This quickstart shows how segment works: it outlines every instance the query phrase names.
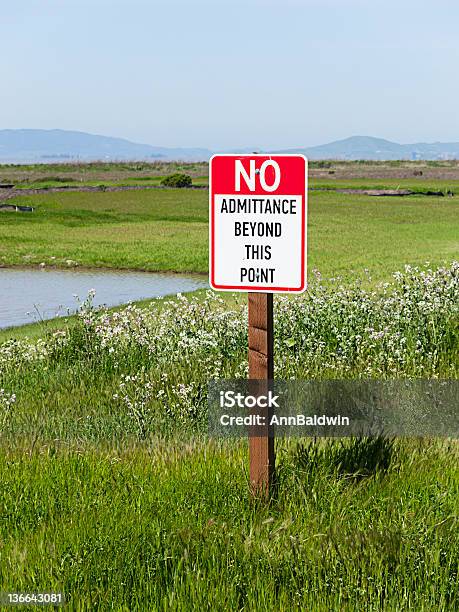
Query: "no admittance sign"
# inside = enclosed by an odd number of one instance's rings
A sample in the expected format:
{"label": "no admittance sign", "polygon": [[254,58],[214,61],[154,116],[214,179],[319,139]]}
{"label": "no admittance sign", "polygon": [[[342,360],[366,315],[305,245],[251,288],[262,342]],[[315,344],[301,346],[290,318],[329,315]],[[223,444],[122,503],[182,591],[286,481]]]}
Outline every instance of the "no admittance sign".
{"label": "no admittance sign", "polygon": [[279,292],[300,293],[306,289],[306,237],[307,189],[307,159],[300,155],[214,155],[210,161],[210,286],[216,290],[260,292]]}

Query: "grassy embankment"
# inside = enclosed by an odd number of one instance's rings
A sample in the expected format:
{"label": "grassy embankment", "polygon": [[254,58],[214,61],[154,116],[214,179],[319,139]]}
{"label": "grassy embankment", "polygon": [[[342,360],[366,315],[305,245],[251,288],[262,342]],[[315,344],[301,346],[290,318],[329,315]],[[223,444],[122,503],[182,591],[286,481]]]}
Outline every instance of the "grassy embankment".
{"label": "grassy embankment", "polygon": [[[278,488],[269,505],[250,502],[247,489],[247,443],[205,440],[206,380],[246,375],[246,318],[244,312],[201,302],[165,304],[160,317],[155,309],[125,310],[109,316],[85,313],[71,329],[38,342],[0,345],[0,387],[4,388],[0,472],[3,488],[0,529],[0,582],[2,590],[63,590],[74,609],[143,609],[352,610],[444,610],[457,609],[459,553],[459,449],[456,441],[423,440],[320,442],[278,442]],[[310,298],[276,302],[276,374],[278,378],[424,376],[458,376],[458,269],[436,275],[407,275],[384,297],[354,289],[315,288]]]}
{"label": "grassy embankment", "polygon": [[[0,213],[0,264],[5,265],[26,265],[39,264],[67,266],[76,262],[81,266],[142,269],[154,271],[164,270],[206,272],[208,263],[208,197],[206,191],[172,190],[153,190],[105,193],[54,193],[15,198],[13,202],[36,205],[36,211],[30,214]],[[405,264],[429,261],[435,264],[451,260],[458,251],[457,228],[459,197],[443,197],[417,196],[384,198],[328,192],[311,192],[309,200],[309,269],[318,268],[324,276],[361,274],[364,268],[370,268],[375,280],[385,278]]]}
{"label": "grassy embankment", "polygon": [[[245,375],[245,313],[199,304],[195,306],[162,305],[162,318],[154,307],[144,314],[122,312],[103,321],[89,314],[64,335],[51,336],[39,344],[1,346],[0,387],[18,396],[4,420],[0,471],[4,494],[1,501],[0,589],[37,591],[63,588],[72,609],[183,609],[446,610],[458,608],[459,529],[458,443],[427,440],[387,442],[278,443],[279,485],[270,505],[251,504],[247,489],[247,450],[245,442],[208,441],[200,433],[206,401],[201,392],[207,378]],[[457,302],[446,303],[448,274],[445,281],[408,283],[410,290],[387,304],[375,295],[332,287],[288,306],[278,301],[276,353],[278,377],[307,377],[448,376],[457,375]],[[33,217],[2,213],[0,255],[5,263],[63,264],[69,258],[80,264],[203,271],[207,265],[207,199],[203,192],[151,191],[90,194],[51,194],[33,199],[38,205]],[[366,267],[375,279],[385,279],[406,263],[440,262],[457,258],[457,198],[412,197],[383,199],[321,192],[310,194],[310,264],[327,276],[361,274]],[[168,430],[167,423],[180,422],[180,432]],[[438,287],[442,301],[434,307]]]}

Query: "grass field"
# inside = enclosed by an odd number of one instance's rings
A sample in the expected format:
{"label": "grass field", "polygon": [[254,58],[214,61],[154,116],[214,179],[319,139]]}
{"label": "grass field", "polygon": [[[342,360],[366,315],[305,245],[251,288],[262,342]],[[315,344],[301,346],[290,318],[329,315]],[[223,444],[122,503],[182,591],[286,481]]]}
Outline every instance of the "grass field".
{"label": "grass field", "polygon": [[[64,590],[70,609],[183,610],[205,609],[288,610],[450,610],[458,608],[459,541],[458,537],[459,449],[456,441],[367,439],[340,441],[278,441],[278,486],[269,504],[251,501],[247,489],[247,443],[210,440],[205,435],[206,380],[246,375],[247,312],[210,299],[160,301],[160,307],[118,309],[115,313],[84,311],[73,326],[37,341],[13,341],[0,345],[0,402],[2,406],[0,470],[4,493],[1,499],[0,584],[4,590]],[[456,377],[458,370],[458,266],[439,271],[408,271],[383,295],[354,287],[315,286],[307,299],[276,300],[276,378],[357,377]]]}
{"label": "grass field", "polygon": [[[0,336],[0,591],[63,591],[72,610],[299,610],[446,611],[459,609],[459,448],[457,440],[364,438],[332,441],[311,439],[277,441],[277,489],[267,505],[249,498],[247,442],[212,440],[206,436],[206,384],[209,379],[247,376],[247,316],[244,299],[221,302],[200,292],[195,300],[176,298],[100,313],[87,309],[67,325],[58,321]],[[459,253],[459,197],[410,196],[385,198],[320,191],[309,194],[309,265],[328,277],[345,278],[325,283],[312,279],[309,293],[297,299],[275,299],[275,362],[277,378],[457,378],[459,370],[459,276],[457,260]],[[207,268],[207,192],[198,190],[147,190],[131,192],[53,193],[19,198],[38,207],[34,214],[0,213],[0,261],[5,265],[75,265],[206,272]],[[343,177],[343,185],[387,185],[369,178]],[[430,266],[391,277],[406,264],[421,265],[428,260]],[[377,286],[378,279],[391,282],[385,289]]]}
{"label": "grass field", "polygon": [[459,544],[457,518],[459,489],[457,445],[430,441],[397,444],[390,452],[390,468],[383,469],[373,466],[368,477],[358,478],[339,467],[339,446],[324,445],[316,464],[308,465],[308,449],[279,448],[280,466],[278,496],[268,505],[250,503],[247,487],[247,454],[245,445],[194,442],[131,448],[116,452],[81,447],[78,451],[39,447],[35,453],[3,453],[0,459],[3,514],[0,576],[3,589],[28,591],[61,589],[70,601],[69,609],[164,610],[301,610],[329,612],[333,610],[440,611],[458,609]]}
{"label": "grass field", "polygon": [[[76,262],[81,266],[141,269],[155,271],[206,272],[208,268],[208,196],[205,190],[159,190],[100,193],[59,193],[15,198],[14,202],[37,206],[32,214],[0,213],[0,261],[2,265],[28,265],[44,263],[48,265],[71,266]],[[459,197],[437,197],[419,196],[383,198],[326,192],[310,192],[308,254],[309,270],[316,268],[325,276],[343,275],[347,277],[360,274],[367,267],[375,280],[384,279],[405,264],[429,261],[434,265],[451,260],[459,251]]]}

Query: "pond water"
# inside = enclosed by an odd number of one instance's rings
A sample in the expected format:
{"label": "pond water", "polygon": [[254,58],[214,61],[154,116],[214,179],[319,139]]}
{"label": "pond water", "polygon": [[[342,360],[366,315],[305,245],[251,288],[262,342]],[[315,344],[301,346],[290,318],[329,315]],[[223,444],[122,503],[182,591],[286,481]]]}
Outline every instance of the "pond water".
{"label": "pond water", "polygon": [[96,293],[93,303],[99,305],[115,306],[132,301],[175,294],[179,292],[185,292],[208,286],[207,280],[201,276],[188,276],[175,274],[96,270],[92,271],[40,269],[29,270],[0,268],[0,329],[65,315],[76,310],[78,306],[77,295],[82,302],[87,296],[89,290],[94,289]]}

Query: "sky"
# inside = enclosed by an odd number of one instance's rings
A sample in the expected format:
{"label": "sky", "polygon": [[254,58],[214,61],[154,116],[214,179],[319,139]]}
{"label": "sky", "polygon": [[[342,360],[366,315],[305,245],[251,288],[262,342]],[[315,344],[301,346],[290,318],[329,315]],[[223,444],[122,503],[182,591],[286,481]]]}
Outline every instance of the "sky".
{"label": "sky", "polygon": [[159,146],[205,147],[219,149],[307,147],[354,135],[371,135],[401,142],[459,141],[459,80],[456,75],[459,62],[459,3],[455,0],[126,0],[1,0],[0,34],[0,128],[68,129],[119,137]]}

